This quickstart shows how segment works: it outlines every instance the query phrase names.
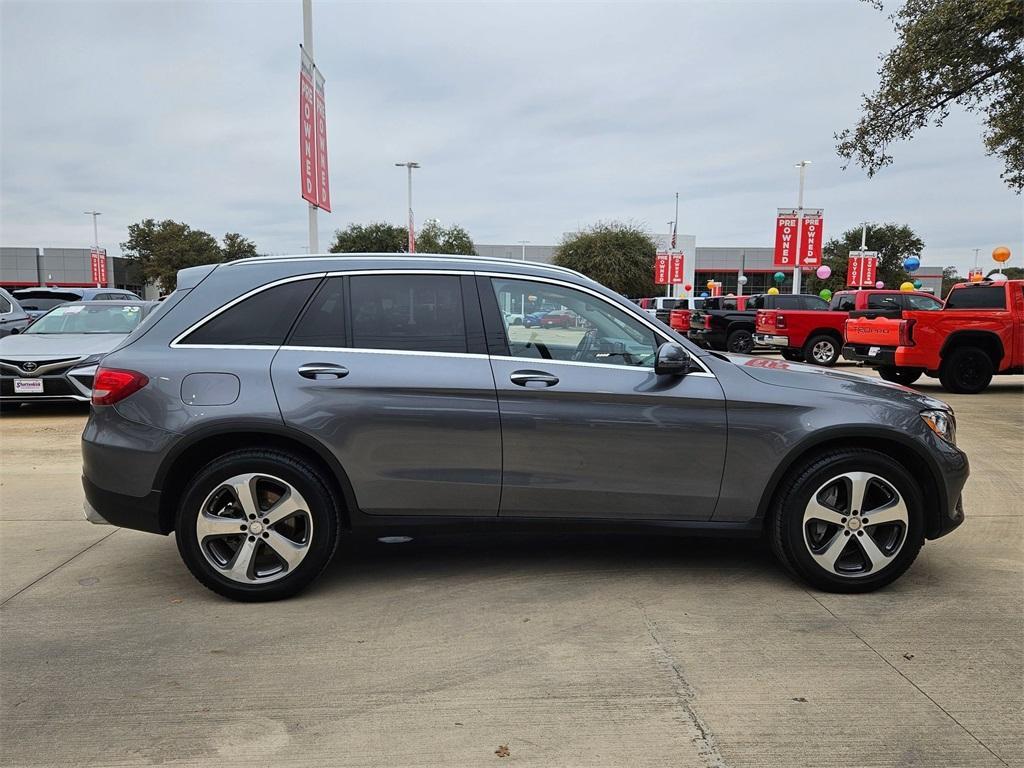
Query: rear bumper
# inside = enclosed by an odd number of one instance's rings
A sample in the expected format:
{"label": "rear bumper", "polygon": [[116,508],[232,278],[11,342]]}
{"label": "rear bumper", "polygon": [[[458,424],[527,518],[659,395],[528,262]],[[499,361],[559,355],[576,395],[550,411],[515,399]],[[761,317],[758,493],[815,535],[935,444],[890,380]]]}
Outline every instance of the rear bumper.
{"label": "rear bumper", "polygon": [[134,497],[102,489],[83,476],[82,481],[85,494],[84,510],[86,519],[95,524],[106,524],[148,532],[166,534],[169,530],[164,530],[160,520],[160,491],[152,491],[144,497]]}
{"label": "rear bumper", "polygon": [[691,329],[687,332],[687,337],[693,342],[705,348],[712,347],[717,343],[721,342],[717,335],[712,331],[705,329]]}
{"label": "rear bumper", "polygon": [[790,341],[788,336],[770,334],[754,333],[754,343],[759,346],[786,348],[790,347]]}
{"label": "rear bumper", "polygon": [[857,345],[845,344],[842,351],[843,358],[849,361],[865,363],[872,366],[896,366],[895,357],[895,348],[889,347],[873,347],[866,345]]}

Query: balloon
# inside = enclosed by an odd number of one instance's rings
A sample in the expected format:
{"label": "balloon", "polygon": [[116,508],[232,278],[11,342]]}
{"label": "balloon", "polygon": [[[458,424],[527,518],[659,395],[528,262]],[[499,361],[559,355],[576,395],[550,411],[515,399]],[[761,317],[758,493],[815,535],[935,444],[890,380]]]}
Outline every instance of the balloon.
{"label": "balloon", "polygon": [[1009,248],[1005,246],[999,246],[994,249],[992,253],[992,258],[997,262],[1004,263],[1011,258],[1011,252]]}
{"label": "balloon", "polygon": [[684,288],[687,291],[691,291],[692,289],[692,285],[690,284],[686,284],[685,283]]}
{"label": "balloon", "polygon": [[916,279],[913,281],[913,285],[915,289],[920,289],[922,285],[922,281],[920,279]]}
{"label": "balloon", "polygon": [[707,285],[708,288],[712,288],[714,284],[714,280],[708,280]]}
{"label": "balloon", "polygon": [[773,277],[774,281],[778,283],[784,282],[785,278],[784,273],[780,272],[776,272]]}
{"label": "balloon", "polygon": [[903,267],[909,272],[913,272],[920,268],[920,259],[915,256],[909,256],[903,263]]}
{"label": "balloon", "polygon": [[878,280],[875,284],[875,288],[880,290],[885,288],[883,287],[885,287],[884,281]]}
{"label": "balloon", "polygon": [[818,278],[823,280],[828,279],[831,275],[831,268],[826,265],[822,265],[816,270],[816,274]]}
{"label": "balloon", "polygon": [[914,284],[908,281],[904,281],[900,286],[900,291],[905,292],[910,292],[914,290]]}
{"label": "balloon", "polygon": [[1007,276],[1002,273],[996,272],[989,275],[988,279],[993,282],[1003,282],[1007,280]]}
{"label": "balloon", "polygon": [[826,288],[827,289],[822,289],[819,293],[819,297],[826,301],[830,301],[833,295],[831,290]]}
{"label": "balloon", "polygon": [[971,272],[969,276],[969,282],[974,283],[981,282],[983,279],[983,275],[980,270],[975,272]]}
{"label": "balloon", "polygon": [[709,293],[706,291],[705,291],[700,294],[702,298],[707,298],[709,297]]}
{"label": "balloon", "polygon": [[748,281],[748,279],[745,275],[741,275],[738,277],[738,281],[739,285],[746,285]]}
{"label": "balloon", "polygon": [[767,292],[770,295],[777,295],[779,294],[779,290],[778,288],[773,286],[774,287],[769,288]]}

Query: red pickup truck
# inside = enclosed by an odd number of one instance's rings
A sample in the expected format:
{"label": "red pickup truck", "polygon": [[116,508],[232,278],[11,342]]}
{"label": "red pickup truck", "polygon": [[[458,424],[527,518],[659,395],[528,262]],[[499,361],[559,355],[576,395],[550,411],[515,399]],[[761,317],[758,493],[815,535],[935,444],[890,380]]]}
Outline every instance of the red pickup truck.
{"label": "red pickup truck", "polygon": [[928,293],[869,289],[836,292],[832,297],[828,310],[759,310],[756,315],[754,340],[757,345],[778,348],[785,359],[831,367],[838,361],[843,344],[844,325],[851,311],[870,310],[897,316],[902,310],[940,310],[944,304]]}
{"label": "red pickup truck", "polygon": [[904,384],[913,383],[923,374],[939,378],[945,390],[955,393],[973,394],[985,390],[994,374],[1024,373],[1024,279],[999,282],[964,283],[953,286],[941,312],[904,311],[900,318],[851,315],[846,324],[846,344],[842,350],[845,358],[864,362],[878,369],[882,378]]}

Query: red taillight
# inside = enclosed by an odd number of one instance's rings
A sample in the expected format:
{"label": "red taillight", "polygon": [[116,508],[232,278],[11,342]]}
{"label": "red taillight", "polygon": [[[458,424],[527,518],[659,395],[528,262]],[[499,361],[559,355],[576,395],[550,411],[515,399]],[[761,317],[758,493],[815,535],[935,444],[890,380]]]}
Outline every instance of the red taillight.
{"label": "red taillight", "polygon": [[777,312],[775,315],[775,328],[783,329],[787,327],[786,319],[782,314]]}
{"label": "red taillight", "polygon": [[915,322],[914,319],[900,321],[899,328],[898,342],[900,346],[913,346],[914,344],[912,333],[912,329]]}
{"label": "red taillight", "polygon": [[103,368],[97,370],[94,378],[92,392],[92,404],[97,405],[112,405],[122,400],[147,385],[150,380],[145,375],[135,371]]}

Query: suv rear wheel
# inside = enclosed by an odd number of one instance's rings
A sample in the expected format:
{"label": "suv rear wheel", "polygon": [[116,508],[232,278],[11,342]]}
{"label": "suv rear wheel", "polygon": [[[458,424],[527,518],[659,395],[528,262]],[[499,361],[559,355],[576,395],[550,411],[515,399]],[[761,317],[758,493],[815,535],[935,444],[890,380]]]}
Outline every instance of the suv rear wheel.
{"label": "suv rear wheel", "polygon": [[809,338],[805,345],[803,351],[805,361],[816,365],[828,367],[834,366],[840,356],[841,345],[833,336],[822,334]]}
{"label": "suv rear wheel", "polygon": [[889,584],[909,568],[923,544],[923,517],[920,487],[902,465],[884,454],[866,449],[837,450],[806,461],[789,474],[777,496],[769,526],[771,544],[777,557],[789,571],[817,588],[834,592],[867,592]]}
{"label": "suv rear wheel", "polygon": [[294,455],[274,450],[245,450],[230,453],[209,464],[189,482],[179,507],[176,524],[176,537],[180,554],[193,575],[208,588],[231,599],[254,602],[281,599],[297,593],[316,578],[334,555],[340,533],[338,505],[319,472]]}

